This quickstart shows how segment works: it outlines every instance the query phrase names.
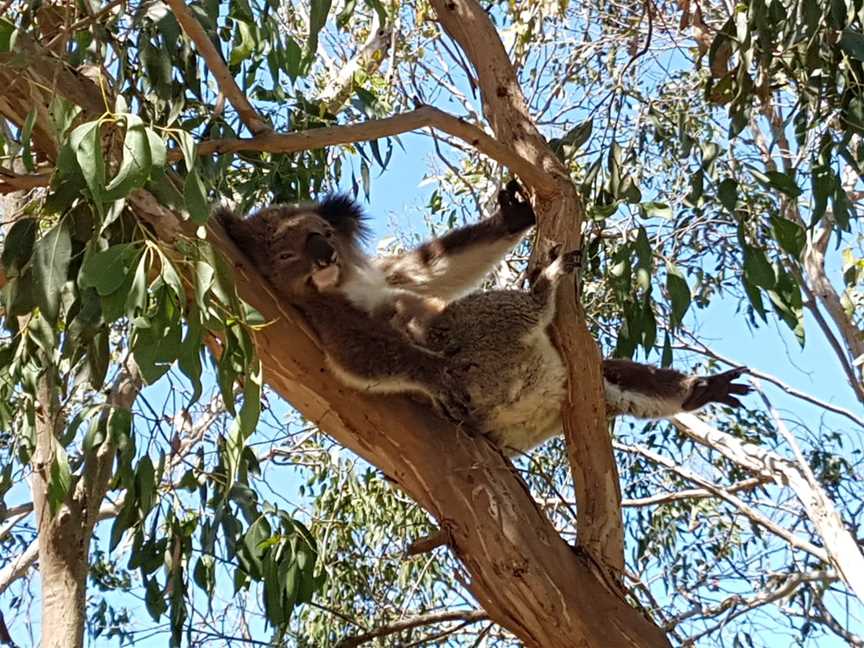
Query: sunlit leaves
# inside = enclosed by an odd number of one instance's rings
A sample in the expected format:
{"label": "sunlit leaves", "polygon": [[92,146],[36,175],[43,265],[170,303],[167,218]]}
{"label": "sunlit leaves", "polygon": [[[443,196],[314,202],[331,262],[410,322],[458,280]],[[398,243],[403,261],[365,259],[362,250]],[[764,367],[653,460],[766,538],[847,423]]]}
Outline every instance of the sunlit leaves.
{"label": "sunlit leaves", "polygon": [[32,261],[34,298],[42,313],[52,324],[56,322],[60,307],[61,290],[67,279],[69,265],[71,258],[72,247],[67,222],[61,221],[52,228],[34,244]]}
{"label": "sunlit leaves", "polygon": [[307,44],[307,56],[314,56],[317,50],[319,34],[325,23],[331,7],[331,0],[311,0],[309,18],[309,36]]}
{"label": "sunlit leaves", "polygon": [[689,286],[680,268],[672,264],[667,264],[666,273],[667,277],[666,286],[671,305],[670,322],[673,328],[679,326],[683,322],[683,318],[689,308],[691,301],[691,294]]}

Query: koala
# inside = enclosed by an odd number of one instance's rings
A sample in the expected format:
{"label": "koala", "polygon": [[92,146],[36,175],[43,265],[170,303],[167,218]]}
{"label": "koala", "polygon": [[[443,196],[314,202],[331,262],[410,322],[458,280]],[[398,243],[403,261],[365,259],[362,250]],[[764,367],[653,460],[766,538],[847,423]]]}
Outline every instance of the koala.
{"label": "koala", "polygon": [[[232,238],[277,290],[300,309],[324,344],[329,368],[345,386],[375,393],[419,394],[430,399],[443,415],[469,429],[485,434],[508,455],[524,452],[562,431],[560,404],[565,397],[568,376],[565,363],[550,339],[549,327],[555,315],[557,292],[578,266],[579,252],[558,253],[529,289],[470,292],[536,222],[533,210],[515,180],[498,194],[498,209],[491,217],[449,232],[401,255],[370,260],[359,247],[368,234],[362,209],[345,196],[332,196],[307,207],[272,206],[244,219],[224,210],[217,214]],[[699,377],[614,358],[603,363],[605,395],[610,415],[628,414],[644,418],[661,418],[716,402],[735,407],[742,405],[736,396],[749,393],[749,386],[732,382],[745,371],[741,367],[714,376]]]}

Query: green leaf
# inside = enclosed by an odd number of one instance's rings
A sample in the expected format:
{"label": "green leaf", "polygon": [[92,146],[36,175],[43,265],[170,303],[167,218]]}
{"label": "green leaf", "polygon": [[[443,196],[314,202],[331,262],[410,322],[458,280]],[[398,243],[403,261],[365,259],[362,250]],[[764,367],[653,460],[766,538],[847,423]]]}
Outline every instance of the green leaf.
{"label": "green leaf", "polygon": [[671,305],[670,322],[673,327],[679,326],[682,322],[691,302],[691,293],[686,280],[683,274],[679,268],[670,262],[667,266],[667,282],[666,286],[670,297]]}
{"label": "green leaf", "polygon": [[726,178],[718,184],[717,197],[721,204],[730,212],[734,214],[738,198],[738,181],[732,178]]}
{"label": "green leaf", "polygon": [[47,233],[35,243],[32,262],[34,298],[42,313],[51,324],[56,323],[59,312],[61,291],[67,279],[68,270],[72,251],[70,235],[65,219],[56,225]]}
{"label": "green leaf", "polygon": [[317,51],[319,33],[325,24],[329,12],[331,7],[331,0],[311,0],[309,19],[309,27],[310,31],[307,46],[307,54],[312,58]]}
{"label": "green leaf", "polygon": [[14,50],[14,46],[18,32],[13,23],[4,17],[3,19],[0,19],[0,53],[11,52]]}
{"label": "green leaf", "polygon": [[187,172],[191,172],[195,167],[197,158],[196,153],[196,145],[191,135],[187,132],[183,130],[176,130],[171,133],[177,140],[184,158]]}
{"label": "green leaf", "polygon": [[671,219],[673,215],[672,210],[668,204],[657,202],[648,202],[640,204],[640,208],[644,217],[656,217],[666,219]]}
{"label": "green leaf", "polygon": [[802,192],[795,182],[794,179],[785,173],[777,171],[768,171],[765,175],[769,186],[793,198],[800,196]]}
{"label": "green leaf", "polygon": [[774,270],[763,250],[745,244],[743,249],[744,259],[743,268],[745,277],[756,286],[768,290],[773,289],[776,282]]}
{"label": "green leaf", "polygon": [[97,210],[102,213],[102,204],[105,200],[103,194],[105,183],[105,172],[101,146],[101,130],[99,120],[83,124],[75,128],[70,135],[69,141],[80,170],[85,181]]}
{"label": "green leaf", "polygon": [[100,296],[107,296],[119,289],[124,283],[130,279],[130,275],[141,253],[140,245],[133,243],[125,243],[112,246],[102,251],[88,254],[85,258],[79,277],[81,287],[92,287],[96,289]]}
{"label": "green leaf", "polygon": [[184,184],[184,200],[192,222],[201,225],[207,222],[209,215],[209,209],[204,185],[196,169],[187,175]]}
{"label": "green leaf", "polygon": [[665,368],[672,366],[673,354],[671,343],[671,339],[668,330],[664,333],[664,342],[661,357],[661,366]]}
{"label": "green leaf", "polygon": [[17,276],[18,273],[30,259],[33,252],[38,226],[37,220],[30,218],[24,218],[15,222],[9,230],[5,238],[2,256],[2,262],[4,270],[7,276]]}
{"label": "green leaf", "polygon": [[155,578],[145,578],[145,606],[152,619],[156,622],[158,622],[167,609],[167,604]]}
{"label": "green leaf", "polygon": [[254,27],[245,21],[235,20],[236,30],[234,40],[237,44],[232,48],[229,59],[229,66],[236,67],[250,56],[255,48],[256,41],[254,31]]}
{"label": "green leaf", "polygon": [[143,520],[147,515],[153,506],[155,490],[155,470],[149,455],[145,454],[139,462],[135,476],[136,490],[138,497],[139,510]]}
{"label": "green leaf", "polygon": [[37,115],[37,111],[34,107],[28,114],[22,127],[21,137],[22,149],[22,161],[27,171],[34,172],[36,168],[32,157],[31,148],[31,139],[32,131]]}
{"label": "green leaf", "polygon": [[831,168],[827,165],[814,165],[811,170],[811,185],[813,197],[813,208],[810,221],[812,225],[818,222],[824,215],[827,208],[828,201],[834,189],[834,178]]}
{"label": "green leaf", "polygon": [[854,58],[860,61],[864,61],[864,34],[849,28],[842,29],[840,40],[838,44],[843,51]]}
{"label": "green leaf", "polygon": [[806,243],[806,233],[803,227],[796,223],[787,219],[772,215],[770,219],[775,239],[783,250],[796,258],[800,258],[800,255]]}
{"label": "green leaf", "polygon": [[52,516],[56,514],[64,502],[72,484],[72,476],[70,467],[68,461],[68,457],[65,450],[60,444],[55,442],[54,448],[55,452],[50,471],[50,477],[48,485],[48,499],[50,511]]}
{"label": "green leaf", "polygon": [[839,177],[835,177],[835,185],[834,190],[831,196],[832,200],[832,214],[837,225],[842,229],[846,231],[850,231],[850,214],[854,214],[854,206],[850,200],[846,191],[842,185]]}
{"label": "green leaf", "polygon": [[110,201],[124,197],[134,189],[143,186],[150,176],[152,163],[150,140],[147,131],[142,120],[136,115],[126,114],[124,118],[126,122],[126,131],[123,146],[123,155],[120,167],[116,175],[105,189],[106,193],[105,200]]}
{"label": "green leaf", "polygon": [[261,397],[263,380],[261,363],[256,359],[246,371],[244,386],[244,401],[239,413],[240,432],[243,440],[248,439],[255,430],[261,412]]}
{"label": "green leaf", "polygon": [[754,285],[745,275],[742,275],[742,283],[749,301],[755,312],[759,315],[763,322],[767,322],[767,316],[766,312],[759,288]]}

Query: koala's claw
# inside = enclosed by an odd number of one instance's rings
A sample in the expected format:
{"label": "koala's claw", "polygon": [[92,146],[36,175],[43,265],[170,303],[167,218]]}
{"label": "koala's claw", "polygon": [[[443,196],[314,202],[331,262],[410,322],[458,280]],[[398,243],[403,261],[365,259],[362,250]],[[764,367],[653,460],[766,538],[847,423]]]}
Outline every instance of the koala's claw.
{"label": "koala's claw", "polygon": [[536,216],[531,205],[519,183],[515,179],[510,181],[498,194],[498,202],[502,219],[509,233],[516,233],[528,228],[536,222]]}
{"label": "koala's claw", "polygon": [[469,393],[461,387],[449,387],[446,392],[440,394],[436,400],[440,410],[445,417],[455,424],[467,424],[471,422],[472,416],[471,398]]}
{"label": "koala's claw", "polygon": [[563,254],[561,258],[562,266],[562,271],[567,274],[570,274],[574,272],[581,266],[582,260],[582,254],[581,250],[573,250]]}
{"label": "koala's claw", "polygon": [[714,402],[737,408],[742,407],[742,403],[735,395],[743,396],[748,394],[753,390],[749,385],[731,382],[741,377],[747,371],[747,367],[736,367],[736,368],[711,376],[701,377],[693,385],[690,395],[683,404],[683,410],[688,411],[696,410],[709,403]]}

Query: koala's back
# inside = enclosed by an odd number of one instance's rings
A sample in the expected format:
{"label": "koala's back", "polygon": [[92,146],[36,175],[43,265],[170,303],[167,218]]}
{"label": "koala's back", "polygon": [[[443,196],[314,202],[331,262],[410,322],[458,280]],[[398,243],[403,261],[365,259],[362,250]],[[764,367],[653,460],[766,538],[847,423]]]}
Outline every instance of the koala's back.
{"label": "koala's back", "polygon": [[560,432],[560,403],[566,392],[567,375],[565,366],[550,340],[547,327],[539,326],[536,315],[537,305],[531,293],[515,291],[491,291],[469,295],[452,303],[430,322],[426,335],[428,346],[434,350],[459,359],[461,363],[457,373],[471,397],[471,404],[493,441],[501,447],[527,449]]}

